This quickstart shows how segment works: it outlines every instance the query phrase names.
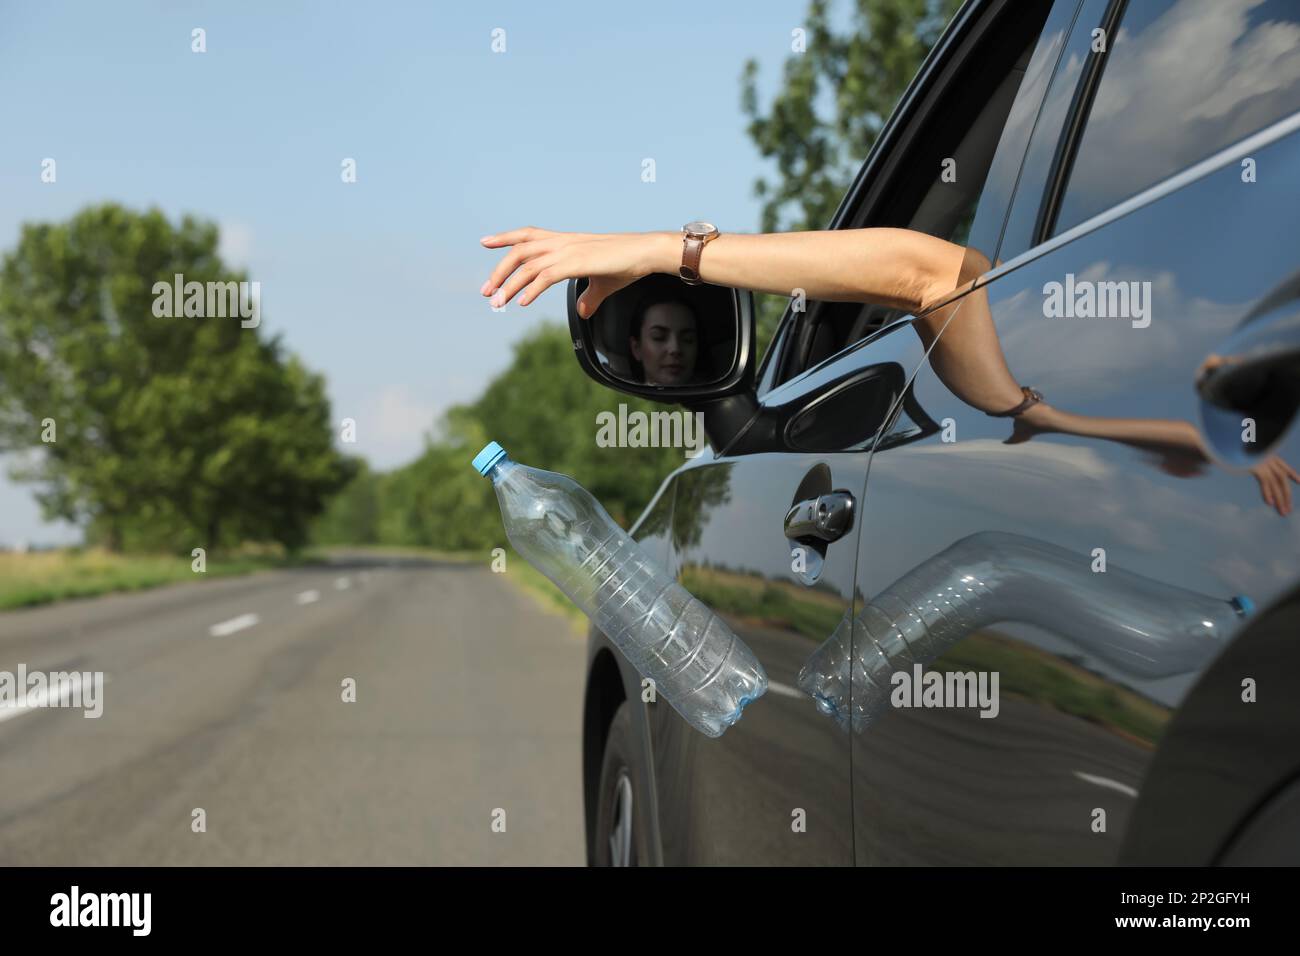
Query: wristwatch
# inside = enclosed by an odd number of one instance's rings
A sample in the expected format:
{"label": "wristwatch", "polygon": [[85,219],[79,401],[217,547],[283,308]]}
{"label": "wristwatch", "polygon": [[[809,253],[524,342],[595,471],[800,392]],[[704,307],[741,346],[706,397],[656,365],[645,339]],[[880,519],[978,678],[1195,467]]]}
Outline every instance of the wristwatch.
{"label": "wristwatch", "polygon": [[692,221],[682,227],[683,241],[682,263],[679,269],[679,274],[683,281],[692,285],[702,284],[699,270],[701,254],[705,245],[720,235],[719,231],[713,224],[703,221]]}
{"label": "wristwatch", "polygon": [[1043,394],[1035,388],[1022,385],[1021,390],[1023,400],[1018,405],[1005,411],[997,412],[986,412],[991,417],[1017,417],[1034,405],[1044,400]]}

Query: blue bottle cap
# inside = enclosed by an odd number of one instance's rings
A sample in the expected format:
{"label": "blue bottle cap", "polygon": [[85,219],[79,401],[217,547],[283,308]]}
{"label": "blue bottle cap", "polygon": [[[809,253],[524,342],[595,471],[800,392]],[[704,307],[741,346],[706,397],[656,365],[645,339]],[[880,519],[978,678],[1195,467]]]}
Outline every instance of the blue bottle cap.
{"label": "blue bottle cap", "polygon": [[1239,615],[1244,617],[1252,614],[1255,609],[1254,603],[1247,595],[1237,595],[1232,598],[1230,602]]}
{"label": "blue bottle cap", "polygon": [[495,441],[491,441],[474,457],[472,464],[480,474],[486,476],[493,466],[497,464],[507,454],[504,448]]}

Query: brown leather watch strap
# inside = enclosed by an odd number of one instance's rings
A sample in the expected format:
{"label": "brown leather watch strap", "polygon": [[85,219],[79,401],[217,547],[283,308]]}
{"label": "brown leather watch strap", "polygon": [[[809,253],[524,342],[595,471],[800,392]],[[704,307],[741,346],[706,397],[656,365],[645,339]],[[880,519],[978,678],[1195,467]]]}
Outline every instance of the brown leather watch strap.
{"label": "brown leather watch strap", "polygon": [[986,412],[991,417],[1016,417],[1031,407],[1044,399],[1043,394],[1035,388],[1022,386],[1021,390],[1023,397],[1022,402],[1010,409],[1000,412]]}
{"label": "brown leather watch strap", "polygon": [[683,248],[682,263],[679,269],[679,274],[683,281],[693,285],[701,283],[699,269],[701,256],[706,240],[698,236],[684,233],[683,240]]}

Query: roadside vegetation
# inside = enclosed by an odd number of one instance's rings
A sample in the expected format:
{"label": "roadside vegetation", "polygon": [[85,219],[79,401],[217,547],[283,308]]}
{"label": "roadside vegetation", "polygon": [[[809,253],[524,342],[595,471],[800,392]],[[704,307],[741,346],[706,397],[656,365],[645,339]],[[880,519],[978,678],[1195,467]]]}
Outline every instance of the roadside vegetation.
{"label": "roadside vegetation", "polygon": [[71,598],[89,597],[112,592],[134,591],[166,584],[243,574],[300,563],[310,559],[307,554],[292,558],[271,552],[235,554],[208,561],[204,575],[195,573],[190,558],[156,554],[128,554],[114,553],[101,548],[73,548],[27,553],[0,553],[0,610],[29,607]]}

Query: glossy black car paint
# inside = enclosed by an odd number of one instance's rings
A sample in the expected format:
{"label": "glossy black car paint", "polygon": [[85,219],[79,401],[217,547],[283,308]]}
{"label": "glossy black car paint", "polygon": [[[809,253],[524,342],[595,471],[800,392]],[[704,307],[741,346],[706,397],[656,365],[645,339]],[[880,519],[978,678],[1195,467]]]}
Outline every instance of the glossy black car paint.
{"label": "glossy black car paint", "polygon": [[[899,316],[813,367],[788,376],[779,368],[796,335],[788,314],[759,374],[753,434],[718,458],[707,452],[669,477],[633,532],[644,548],[729,621],[767,667],[772,687],[721,739],[696,734],[666,704],[643,702],[641,683],[599,633],[590,642],[584,761],[590,839],[604,728],[620,699],[631,700],[644,762],[636,775],[649,863],[1059,864],[1297,862],[1296,782],[1300,777],[1299,518],[1270,509],[1251,474],[1166,443],[1098,437],[1118,420],[1143,420],[1165,429],[1201,426],[1203,368],[1267,302],[1279,335],[1289,335],[1300,301],[1288,295],[1300,263],[1300,116],[1294,110],[1061,233],[1042,207],[1063,201],[1061,136],[1070,129],[1096,26],[1125,13],[1113,0],[1058,0],[1050,7],[999,140],[968,236],[984,279],[952,308],[948,324],[991,320],[1013,377],[1042,391],[1055,407],[1100,423],[1097,437],[1056,433],[1029,435],[960,401],[939,378],[908,316]],[[1087,601],[1089,580],[1189,595],[1188,608],[1221,608],[1204,650],[1163,660],[1158,650],[1129,667],[1104,647],[1154,647],[1142,610],[1090,641],[1053,615],[1051,587],[1028,592],[1039,607],[973,630],[927,666],[933,671],[996,671],[1001,677],[999,714],[987,720],[974,708],[891,709],[861,729],[823,715],[798,687],[799,672],[842,621],[970,536],[979,541],[1023,541],[1080,560],[1070,599]],[[901,153],[961,61],[985,45],[1001,4],[966,5],[922,68],[831,226],[876,225]],[[798,571],[781,522],[792,503],[811,487],[850,489],[858,509],[852,532],[827,546],[814,584]],[[1149,283],[1148,319],[1047,317],[1045,290],[1068,280]],[[1292,421],[1271,453],[1300,465],[1300,434]],[[1169,126],[1150,118],[1151,149],[1168,148]],[[817,427],[790,427],[802,411],[821,404]],[[856,381],[893,383],[863,402]],[[1134,143],[1141,143],[1144,103],[1133,105]],[[1229,42],[1261,26],[1243,14]],[[1194,60],[1153,69],[1199,69]],[[869,653],[855,633],[853,654]]]}

